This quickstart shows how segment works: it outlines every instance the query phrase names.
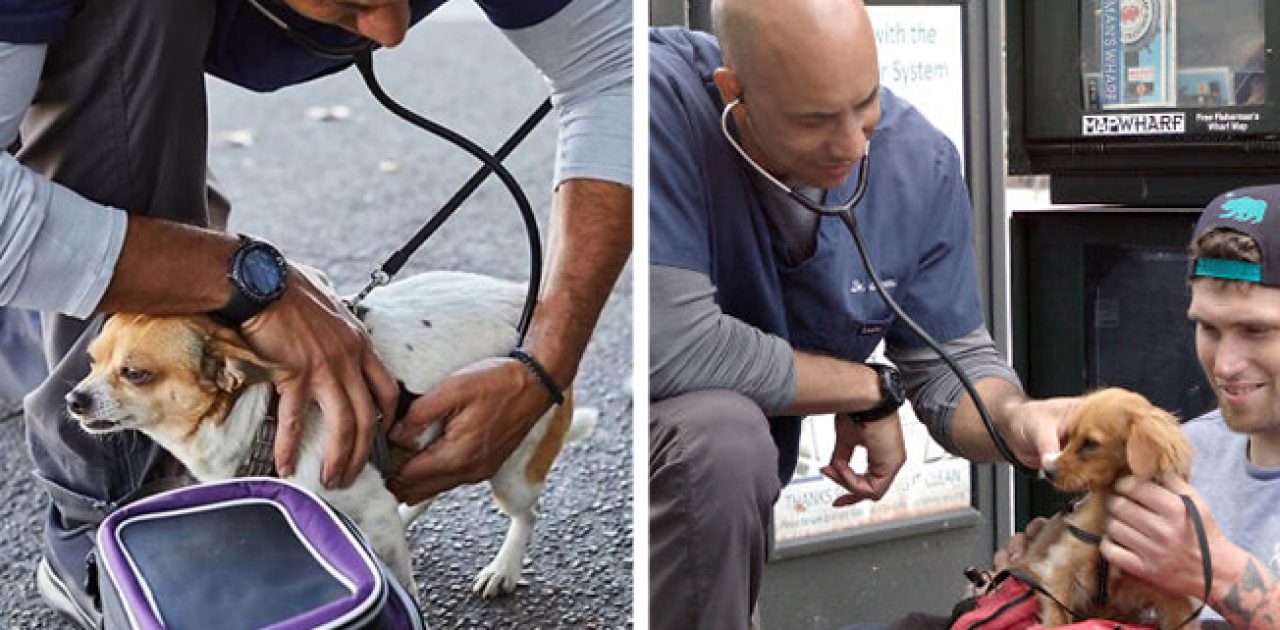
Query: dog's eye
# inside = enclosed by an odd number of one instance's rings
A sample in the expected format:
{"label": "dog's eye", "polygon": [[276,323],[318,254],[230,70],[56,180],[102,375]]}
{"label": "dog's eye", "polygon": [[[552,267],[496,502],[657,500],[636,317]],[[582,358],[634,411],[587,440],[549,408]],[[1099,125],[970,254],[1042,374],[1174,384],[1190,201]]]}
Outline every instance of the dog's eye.
{"label": "dog's eye", "polygon": [[1082,440],[1081,446],[1081,450],[1091,450],[1096,449],[1100,445],[1098,441],[1090,437],[1087,437]]}
{"label": "dog's eye", "polygon": [[125,366],[120,369],[120,376],[126,381],[135,385],[142,385],[149,381],[152,377],[152,373],[146,370],[132,368]]}

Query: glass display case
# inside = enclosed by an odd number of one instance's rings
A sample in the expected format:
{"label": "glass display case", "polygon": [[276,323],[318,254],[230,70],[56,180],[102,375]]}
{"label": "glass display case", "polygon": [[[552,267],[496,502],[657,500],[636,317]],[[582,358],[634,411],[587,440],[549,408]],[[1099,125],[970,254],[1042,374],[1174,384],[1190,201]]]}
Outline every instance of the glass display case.
{"label": "glass display case", "polygon": [[[1081,55],[1084,105],[1089,111],[1149,107],[1208,108],[1241,105],[1262,105],[1266,104],[1265,41],[1265,8],[1262,0],[1090,0],[1081,7]],[[1210,128],[1213,131],[1231,131],[1231,125]]]}
{"label": "glass display case", "polygon": [[1280,165],[1280,110],[1275,99],[1268,99],[1268,76],[1280,72],[1280,61],[1270,45],[1280,33],[1280,0],[1008,0],[1010,151],[1010,174],[1050,174],[1054,203],[1114,203],[1168,207],[1201,205],[1223,190],[1251,184],[1274,182]]}

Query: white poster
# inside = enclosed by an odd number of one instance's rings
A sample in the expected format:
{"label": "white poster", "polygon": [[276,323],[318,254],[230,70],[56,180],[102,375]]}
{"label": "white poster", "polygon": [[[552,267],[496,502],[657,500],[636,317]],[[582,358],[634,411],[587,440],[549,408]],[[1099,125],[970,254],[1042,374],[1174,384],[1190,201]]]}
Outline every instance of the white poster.
{"label": "white poster", "polygon": [[962,6],[957,5],[939,6],[868,6],[878,47],[881,83],[914,106],[953,142],[963,161],[965,142],[964,130],[965,118],[963,60]]}

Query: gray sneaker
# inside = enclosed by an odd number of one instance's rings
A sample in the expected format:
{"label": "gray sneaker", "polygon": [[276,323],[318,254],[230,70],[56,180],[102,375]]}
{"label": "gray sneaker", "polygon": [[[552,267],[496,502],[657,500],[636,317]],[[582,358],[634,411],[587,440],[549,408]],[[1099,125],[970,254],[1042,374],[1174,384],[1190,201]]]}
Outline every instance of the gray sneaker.
{"label": "gray sneaker", "polygon": [[58,576],[45,557],[41,557],[35,572],[36,587],[38,592],[46,604],[79,627],[88,630],[93,630],[95,626],[91,615],[80,605],[63,579]]}

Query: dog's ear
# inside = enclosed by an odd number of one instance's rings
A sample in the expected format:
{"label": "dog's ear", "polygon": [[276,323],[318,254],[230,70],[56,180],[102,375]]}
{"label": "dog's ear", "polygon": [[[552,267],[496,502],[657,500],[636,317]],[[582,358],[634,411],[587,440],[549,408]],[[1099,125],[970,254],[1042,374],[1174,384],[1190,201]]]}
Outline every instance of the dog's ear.
{"label": "dog's ear", "polygon": [[229,393],[235,393],[246,385],[270,380],[272,372],[280,367],[260,358],[247,344],[236,331],[222,327],[213,327],[206,330],[202,364],[205,374],[213,380],[219,390]]}
{"label": "dog's ear", "polygon": [[1140,479],[1149,480],[1173,472],[1185,480],[1189,477],[1192,449],[1189,442],[1181,432],[1177,419],[1171,414],[1148,403],[1141,408],[1129,410],[1130,427],[1126,453],[1130,470]]}

